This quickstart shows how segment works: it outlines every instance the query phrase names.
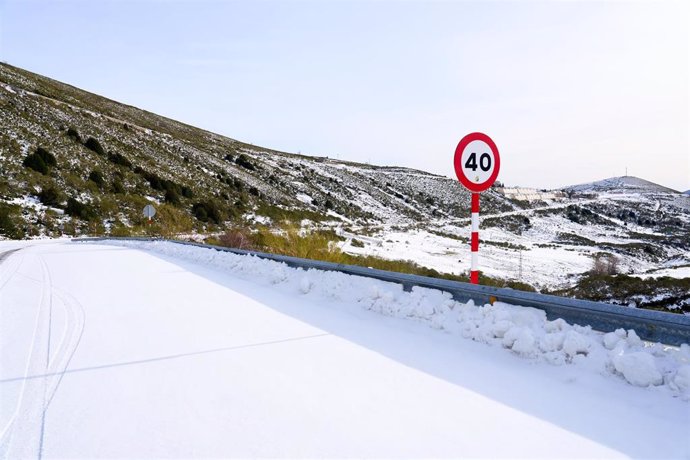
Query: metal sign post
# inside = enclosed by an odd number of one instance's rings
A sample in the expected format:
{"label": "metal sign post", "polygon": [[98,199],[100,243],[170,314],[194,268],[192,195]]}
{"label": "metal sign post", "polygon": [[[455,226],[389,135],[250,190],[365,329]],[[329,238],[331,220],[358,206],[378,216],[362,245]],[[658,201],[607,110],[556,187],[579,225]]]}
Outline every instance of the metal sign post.
{"label": "metal sign post", "polygon": [[454,162],[455,171],[460,183],[472,192],[471,199],[471,254],[470,283],[479,285],[478,253],[479,249],[479,197],[481,192],[486,190],[496,181],[500,168],[500,157],[497,147],[491,138],[483,133],[476,132],[467,135],[461,139],[455,151]]}

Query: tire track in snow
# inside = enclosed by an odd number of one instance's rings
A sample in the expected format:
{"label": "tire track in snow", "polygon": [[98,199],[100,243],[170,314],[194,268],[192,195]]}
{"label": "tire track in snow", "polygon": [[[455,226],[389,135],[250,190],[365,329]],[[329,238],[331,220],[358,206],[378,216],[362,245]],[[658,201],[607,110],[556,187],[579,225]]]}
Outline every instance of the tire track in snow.
{"label": "tire track in snow", "polygon": [[67,316],[67,322],[62,339],[55,353],[55,358],[51,361],[49,372],[53,378],[48,388],[46,407],[46,411],[50,404],[66,372],[70,362],[76,351],[82,338],[85,324],[85,312],[83,307],[75,298],[65,291],[53,286],[53,292],[65,309]]}
{"label": "tire track in snow", "polygon": [[[46,262],[38,255],[42,273],[41,286],[41,299],[38,310],[31,348],[17,407],[10,421],[4,429],[0,438],[0,457],[11,459],[18,458],[41,458],[42,454],[46,412],[56,393],[69,364],[81,340],[85,323],[83,306],[71,295],[52,285],[52,278]],[[65,311],[65,324],[63,333],[51,359],[52,320],[53,308],[60,304]],[[45,378],[35,379],[26,378],[37,373],[47,374]]]}
{"label": "tire track in snow", "polygon": [[[11,255],[19,251],[24,248],[19,248],[17,249],[11,250],[1,253],[0,254],[0,265],[3,265],[7,260],[7,269],[0,271],[0,291],[5,287],[17,272],[21,266],[24,259],[23,256],[18,259],[16,258],[10,258]],[[0,309],[2,306],[0,303]]]}
{"label": "tire track in snow", "polygon": [[[47,383],[46,379],[39,379],[35,381],[24,381],[20,393],[18,405],[12,418],[3,432],[2,440],[0,444],[0,453],[4,454],[5,458],[38,458],[40,454],[41,423],[45,401]],[[38,309],[29,355],[25,372],[25,376],[31,375],[35,372],[46,369],[49,352],[48,347],[50,298],[49,294],[50,288],[45,277],[45,268],[38,258],[42,273],[41,297]]]}

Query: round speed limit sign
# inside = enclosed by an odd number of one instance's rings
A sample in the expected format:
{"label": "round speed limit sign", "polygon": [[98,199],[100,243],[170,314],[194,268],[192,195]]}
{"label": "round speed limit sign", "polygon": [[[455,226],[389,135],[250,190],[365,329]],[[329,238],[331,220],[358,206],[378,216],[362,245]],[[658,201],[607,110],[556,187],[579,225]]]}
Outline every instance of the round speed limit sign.
{"label": "round speed limit sign", "polygon": [[491,138],[483,133],[476,132],[467,135],[461,139],[455,151],[454,162],[455,171],[459,181],[468,189],[473,192],[481,192],[488,189],[494,182],[498,175],[500,167],[500,158],[498,150],[495,144]]}

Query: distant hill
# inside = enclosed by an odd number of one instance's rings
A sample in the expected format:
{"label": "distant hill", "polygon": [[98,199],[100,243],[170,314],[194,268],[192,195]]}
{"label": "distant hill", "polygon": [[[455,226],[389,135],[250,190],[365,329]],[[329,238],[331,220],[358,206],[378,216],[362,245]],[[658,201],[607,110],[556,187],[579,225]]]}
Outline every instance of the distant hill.
{"label": "distant hill", "polygon": [[591,191],[599,192],[608,191],[610,192],[623,191],[661,192],[666,193],[680,193],[677,191],[664,186],[633,176],[623,176],[605,179],[595,182],[563,187],[562,190],[581,193]]}

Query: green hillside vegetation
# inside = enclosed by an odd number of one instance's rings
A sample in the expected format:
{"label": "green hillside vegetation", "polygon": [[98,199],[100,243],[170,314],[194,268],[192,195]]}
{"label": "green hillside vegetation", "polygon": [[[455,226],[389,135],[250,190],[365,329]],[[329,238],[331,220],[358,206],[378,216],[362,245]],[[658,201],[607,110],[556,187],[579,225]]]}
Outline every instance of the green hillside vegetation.
{"label": "green hillside vegetation", "polygon": [[[319,260],[339,264],[360,266],[395,272],[418,275],[464,282],[469,282],[469,277],[443,273],[430,268],[421,266],[412,261],[406,260],[391,260],[373,256],[360,256],[348,254],[341,251],[336,244],[343,240],[333,232],[320,230],[311,232],[305,232],[294,225],[283,225],[278,231],[263,226],[255,231],[238,227],[230,229],[218,238],[209,238],[206,243],[239,249],[253,250],[295,257]],[[525,283],[509,280],[501,280],[482,275],[482,285],[505,287],[528,291],[536,291],[533,287]]]}
{"label": "green hillside vegetation", "polygon": [[668,311],[670,306],[676,306],[670,310],[677,313],[690,313],[690,278],[681,279],[666,277],[646,278],[648,279],[621,274],[588,273],[579,280],[578,284],[570,288],[551,292],[551,294],[611,303],[626,306],[634,305],[635,307]]}

